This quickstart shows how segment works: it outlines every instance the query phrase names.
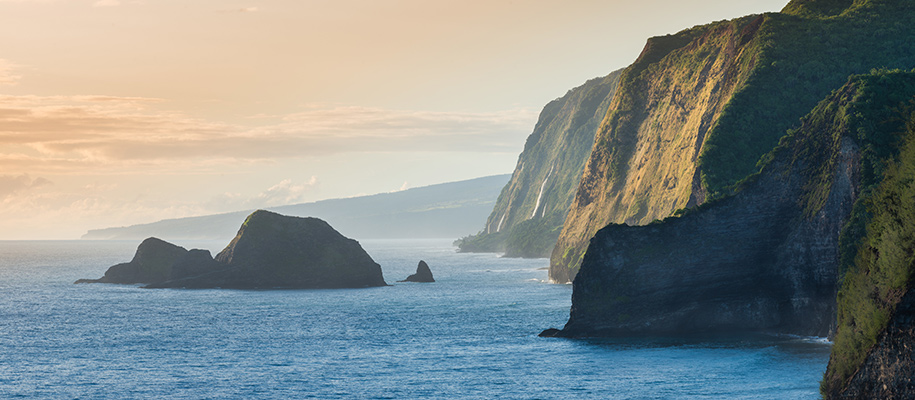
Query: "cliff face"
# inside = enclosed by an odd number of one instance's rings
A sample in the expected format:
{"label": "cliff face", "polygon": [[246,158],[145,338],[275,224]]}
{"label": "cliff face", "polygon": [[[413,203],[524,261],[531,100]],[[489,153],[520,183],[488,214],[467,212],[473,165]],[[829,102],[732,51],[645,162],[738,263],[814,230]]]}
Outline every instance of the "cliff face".
{"label": "cliff face", "polygon": [[[853,214],[854,223],[849,224],[842,239],[845,253],[842,266],[845,271],[837,300],[838,306],[838,327],[828,366],[821,387],[824,397],[830,399],[915,399],[915,286],[912,281],[915,274],[915,104],[909,103],[907,133],[903,136],[904,144],[895,161],[879,165],[874,177],[883,179],[860,198]],[[865,225],[866,229],[860,230],[854,225]]]}
{"label": "cliff face", "polygon": [[910,289],[896,306],[894,313],[877,342],[869,351],[865,359],[858,365],[855,373],[837,393],[830,393],[826,398],[833,399],[873,399],[898,400],[915,398],[915,326],[915,290]]}
{"label": "cliff face", "polygon": [[595,137],[594,146],[551,259],[550,278],[557,283],[574,279],[590,238],[608,223],[643,225],[732,192],[735,183],[756,171],[757,160],[776,146],[780,137],[832,90],[840,86],[852,74],[866,72],[875,67],[910,67],[915,64],[915,46],[907,39],[915,35],[915,4],[903,0],[835,1],[792,1],[783,12],[753,16],[697,27],[669,36],[649,39],[640,57],[622,73],[617,93]]}
{"label": "cliff face", "polygon": [[615,93],[621,71],[615,71],[604,77],[590,80],[583,85],[570,90],[566,95],[547,104],[541,112],[538,122],[527,141],[510,180],[504,187],[481,233],[457,241],[461,252],[503,252],[510,257],[547,257],[550,253],[577,188],[577,184],[591,149],[597,127],[604,116]]}
{"label": "cliff face", "polygon": [[765,159],[763,170],[740,184],[735,194],[706,204],[683,215],[645,226],[609,225],[598,232],[591,241],[580,272],[573,284],[571,316],[560,336],[584,336],[667,335],[713,331],[771,332],[825,336],[834,328],[836,288],[839,260],[840,236],[860,192],[862,177],[873,173],[879,147],[900,126],[888,123],[888,109],[915,95],[915,74],[883,73],[878,75],[853,77],[848,84],[819,104],[803,121],[800,128],[789,133]]}

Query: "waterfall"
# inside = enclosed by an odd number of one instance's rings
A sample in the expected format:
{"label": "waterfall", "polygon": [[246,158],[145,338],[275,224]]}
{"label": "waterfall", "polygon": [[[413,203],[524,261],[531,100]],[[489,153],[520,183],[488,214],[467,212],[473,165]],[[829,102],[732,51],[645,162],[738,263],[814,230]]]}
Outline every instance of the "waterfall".
{"label": "waterfall", "polygon": [[554,164],[551,164],[551,168],[548,173],[541,185],[540,191],[533,211],[531,217],[528,219],[532,219],[535,217],[540,205],[543,193],[546,185],[552,173],[554,168]]}
{"label": "waterfall", "polygon": [[506,211],[502,216],[499,221],[496,232],[500,232],[502,225],[506,216],[508,212]]}

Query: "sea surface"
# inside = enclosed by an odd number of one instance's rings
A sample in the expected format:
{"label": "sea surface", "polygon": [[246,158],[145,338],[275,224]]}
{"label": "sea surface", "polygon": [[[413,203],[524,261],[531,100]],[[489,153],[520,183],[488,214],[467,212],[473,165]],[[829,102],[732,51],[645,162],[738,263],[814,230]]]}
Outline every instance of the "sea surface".
{"label": "sea surface", "polygon": [[[389,287],[340,290],[222,290],[142,289],[135,285],[72,284],[78,278],[99,278],[110,265],[131,260],[138,241],[0,241],[0,398],[91,399],[95,398],[246,399],[414,399],[818,399],[818,384],[828,360],[829,343],[811,338],[580,340],[536,337],[543,328],[562,327],[569,314],[571,286],[546,283],[548,260],[503,259],[491,254],[458,254],[448,240],[366,241],[361,243],[382,268]],[[414,272],[419,259],[427,261],[438,282],[428,284],[395,282]],[[220,251],[224,242],[176,242],[182,246]]]}

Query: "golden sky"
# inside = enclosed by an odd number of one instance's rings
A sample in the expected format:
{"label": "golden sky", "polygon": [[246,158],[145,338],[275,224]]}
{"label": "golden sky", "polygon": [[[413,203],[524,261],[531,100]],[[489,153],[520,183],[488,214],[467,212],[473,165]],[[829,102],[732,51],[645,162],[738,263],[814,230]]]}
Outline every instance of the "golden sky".
{"label": "golden sky", "polygon": [[571,88],[632,63],[648,37],[672,33],[702,23],[781,9],[788,0],[643,0],[639,1],[371,0],[0,0],[0,239],[74,239],[89,229],[149,222],[156,220],[399,190],[405,188],[511,172],[542,106]]}

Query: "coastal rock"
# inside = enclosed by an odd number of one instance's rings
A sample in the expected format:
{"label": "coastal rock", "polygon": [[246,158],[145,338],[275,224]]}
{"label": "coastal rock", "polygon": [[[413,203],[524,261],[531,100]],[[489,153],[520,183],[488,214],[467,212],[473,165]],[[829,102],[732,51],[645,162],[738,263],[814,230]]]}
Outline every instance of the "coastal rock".
{"label": "coastal rock", "polygon": [[915,398],[915,290],[910,289],[900,301],[885,330],[842,392],[837,395],[827,395],[827,399],[883,399],[887,400]]}
{"label": "coastal rock", "polygon": [[180,287],[185,288],[228,288],[251,289],[289,288],[354,288],[378,286],[386,286],[381,269],[356,241],[343,236],[324,221],[316,218],[303,218],[286,216],[258,209],[248,217],[230,244],[215,257],[221,268],[203,274],[151,284],[150,288]]}
{"label": "coastal rock", "polygon": [[429,267],[425,261],[420,260],[416,269],[416,273],[409,275],[406,279],[398,282],[419,282],[424,283],[431,282],[435,282],[431,271]]}
{"label": "coastal rock", "polygon": [[155,238],[148,238],[141,243],[132,262],[111,266],[101,279],[80,279],[75,283],[145,283],[147,288],[228,288],[251,289],[290,288],[354,288],[386,285],[380,268],[356,241],[343,236],[324,221],[316,218],[289,217],[266,211],[259,210],[249,215],[231,243],[213,259],[208,250],[188,250]]}
{"label": "coastal rock", "polygon": [[114,265],[107,270],[102,278],[96,279],[80,279],[74,283],[112,283],[127,284],[150,283],[182,278],[194,274],[199,274],[216,267],[216,263],[210,255],[209,251],[196,249],[189,251],[182,247],[169,243],[157,238],[151,237],[141,242],[131,262]]}
{"label": "coastal rock", "polygon": [[562,335],[562,331],[558,329],[554,328],[549,328],[544,330],[537,336],[542,337],[555,337],[560,336]]}

